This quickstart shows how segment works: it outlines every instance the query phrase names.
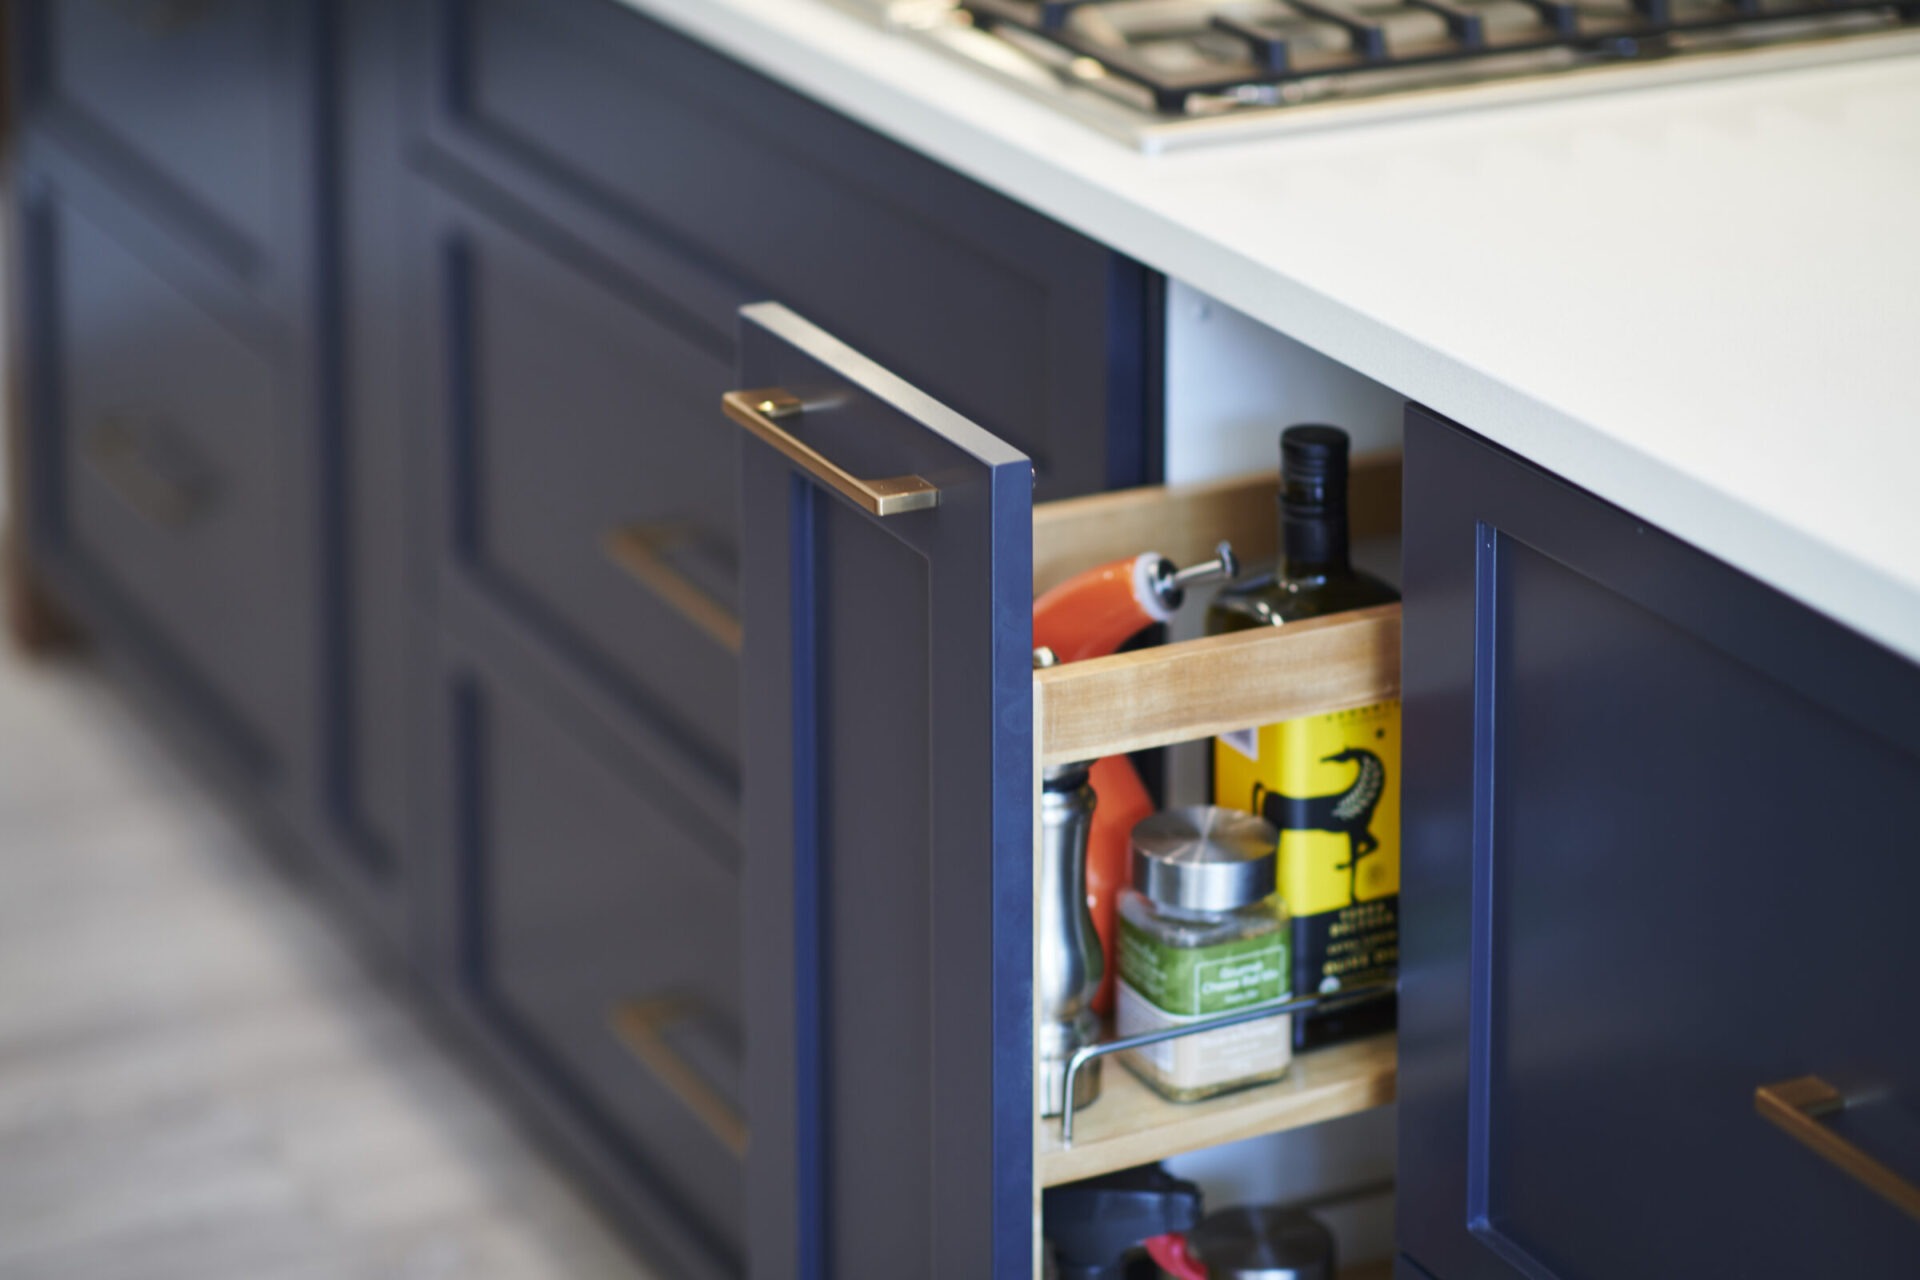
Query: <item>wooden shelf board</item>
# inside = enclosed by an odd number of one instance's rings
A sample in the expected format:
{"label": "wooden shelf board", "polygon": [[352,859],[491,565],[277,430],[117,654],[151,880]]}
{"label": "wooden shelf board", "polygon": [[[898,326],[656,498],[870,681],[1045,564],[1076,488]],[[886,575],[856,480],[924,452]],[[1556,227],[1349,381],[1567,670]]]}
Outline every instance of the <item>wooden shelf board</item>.
{"label": "wooden shelf board", "polygon": [[1388,605],[1090,659],[1036,671],[1034,677],[1040,763],[1044,766],[1097,758],[1208,737],[1246,727],[1362,706],[1400,696],[1401,605]]}
{"label": "wooden shelf board", "polygon": [[1039,1185],[1052,1186],[1134,1166],[1190,1151],[1308,1125],[1386,1105],[1396,1097],[1397,1037],[1387,1034],[1297,1055],[1287,1078],[1269,1085],[1197,1103],[1175,1104],[1160,1098],[1119,1061],[1108,1059],[1103,1067],[1101,1096],[1076,1116],[1074,1146],[1063,1148],[1058,1118],[1041,1121],[1036,1160]]}

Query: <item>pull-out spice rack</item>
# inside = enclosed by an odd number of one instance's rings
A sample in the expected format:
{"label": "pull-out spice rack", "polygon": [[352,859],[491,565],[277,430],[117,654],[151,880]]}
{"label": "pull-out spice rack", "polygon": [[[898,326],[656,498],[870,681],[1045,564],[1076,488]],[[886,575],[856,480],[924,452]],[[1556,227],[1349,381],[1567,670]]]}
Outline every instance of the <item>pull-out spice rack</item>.
{"label": "pull-out spice rack", "polygon": [[[1256,724],[1360,706],[1399,696],[1400,609],[1390,605],[1258,631],[1191,640],[1043,669],[1034,674],[1037,791],[1039,767],[1193,741]],[[1386,1035],[1299,1054],[1285,1080],[1201,1102],[1177,1104],[1163,1100],[1116,1063],[1103,1073],[1102,1095],[1075,1115],[1072,1144],[1066,1143],[1058,1117],[1036,1124],[1036,1196],[1039,1189],[1199,1149],[1309,1125],[1385,1105],[1395,1098],[1396,1037]],[[1274,478],[1264,475],[1182,488],[1146,488],[1045,504],[1035,510],[1035,585],[1038,592],[1087,566],[1152,549],[1183,563],[1204,558],[1221,538],[1228,538],[1250,563],[1275,553]],[[1355,458],[1349,507],[1357,540],[1398,532],[1399,458]]]}

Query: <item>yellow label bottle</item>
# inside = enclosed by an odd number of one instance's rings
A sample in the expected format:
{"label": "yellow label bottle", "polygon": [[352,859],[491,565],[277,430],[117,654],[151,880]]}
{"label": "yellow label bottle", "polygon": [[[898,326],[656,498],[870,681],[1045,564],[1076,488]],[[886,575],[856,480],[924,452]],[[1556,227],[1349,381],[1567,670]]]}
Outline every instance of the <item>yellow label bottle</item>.
{"label": "yellow label bottle", "polygon": [[[1215,803],[1260,814],[1280,830],[1278,890],[1292,916],[1293,988],[1296,994],[1325,993],[1392,978],[1398,955],[1400,706],[1394,701],[1225,734],[1215,742]],[[1241,580],[1222,591],[1208,611],[1210,633],[1272,626],[1398,600],[1392,586],[1352,568],[1349,556],[1346,434],[1333,426],[1297,426],[1283,433],[1280,507],[1283,559],[1275,569]],[[1295,1048],[1305,1048],[1393,1026],[1393,1002],[1381,1001],[1295,1021]]]}
{"label": "yellow label bottle", "polygon": [[[1293,989],[1297,994],[1325,993],[1392,978],[1397,962],[1398,933],[1400,716],[1397,700],[1341,712],[1304,718],[1224,736],[1215,743],[1215,798],[1217,804],[1255,812],[1280,830],[1277,875],[1280,895],[1292,915]],[[1391,1027],[1391,1007],[1383,1003],[1296,1022],[1296,1046],[1303,1048]]]}

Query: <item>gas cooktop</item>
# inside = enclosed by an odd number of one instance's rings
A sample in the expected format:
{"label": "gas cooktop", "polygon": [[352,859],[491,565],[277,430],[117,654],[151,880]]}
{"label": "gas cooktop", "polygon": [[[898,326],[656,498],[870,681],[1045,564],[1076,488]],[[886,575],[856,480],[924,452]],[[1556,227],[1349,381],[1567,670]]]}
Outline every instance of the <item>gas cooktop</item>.
{"label": "gas cooktop", "polygon": [[1629,87],[1920,50],[1920,0],[894,0],[882,2],[886,17],[1146,150],[1226,137]]}

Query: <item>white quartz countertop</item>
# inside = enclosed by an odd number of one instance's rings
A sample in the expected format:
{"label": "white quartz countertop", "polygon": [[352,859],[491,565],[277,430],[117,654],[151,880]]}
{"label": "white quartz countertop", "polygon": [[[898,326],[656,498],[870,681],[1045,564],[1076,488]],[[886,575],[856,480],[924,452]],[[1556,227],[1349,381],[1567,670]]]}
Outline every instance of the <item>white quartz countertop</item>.
{"label": "white quartz countertop", "polygon": [[1427,405],[1916,660],[1920,660],[1920,55],[1339,128],[1144,156],[940,52],[816,0],[625,0],[820,101],[1220,300]]}

